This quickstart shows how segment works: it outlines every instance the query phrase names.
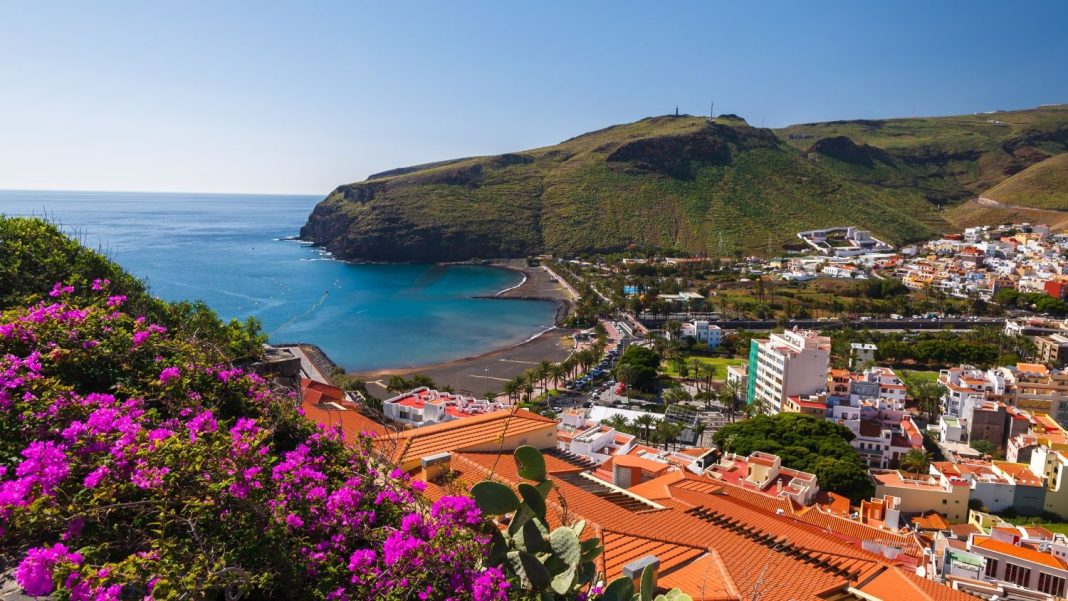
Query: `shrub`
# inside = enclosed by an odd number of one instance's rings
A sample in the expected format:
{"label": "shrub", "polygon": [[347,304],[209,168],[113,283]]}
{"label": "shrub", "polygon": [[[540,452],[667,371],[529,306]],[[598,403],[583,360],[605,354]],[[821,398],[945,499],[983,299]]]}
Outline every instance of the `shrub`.
{"label": "shrub", "polygon": [[299,415],[291,398],[270,390],[262,379],[223,363],[226,351],[179,336],[150,320],[124,313],[122,295],[113,294],[106,279],[91,283],[89,295],[58,283],[44,300],[2,314],[0,330],[0,560],[17,565],[16,578],[28,593],[74,599],[132,597],[255,597],[339,599],[504,598],[509,585],[498,568],[486,566],[483,549],[488,540],[478,509],[467,498],[445,497],[429,507],[417,501],[419,484],[375,461],[369,437],[345,442],[339,432],[317,428]]}

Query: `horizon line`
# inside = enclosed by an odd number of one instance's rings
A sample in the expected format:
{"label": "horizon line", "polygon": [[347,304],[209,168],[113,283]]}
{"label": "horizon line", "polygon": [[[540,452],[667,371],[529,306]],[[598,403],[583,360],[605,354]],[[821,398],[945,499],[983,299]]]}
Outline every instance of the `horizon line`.
{"label": "horizon line", "polygon": [[162,190],[118,190],[84,189],[36,188],[12,188],[0,187],[0,192],[44,192],[67,193],[100,193],[123,194],[163,194],[186,195],[210,195],[233,196],[312,196],[324,198],[330,193],[286,192],[246,192],[224,191],[184,191]]}

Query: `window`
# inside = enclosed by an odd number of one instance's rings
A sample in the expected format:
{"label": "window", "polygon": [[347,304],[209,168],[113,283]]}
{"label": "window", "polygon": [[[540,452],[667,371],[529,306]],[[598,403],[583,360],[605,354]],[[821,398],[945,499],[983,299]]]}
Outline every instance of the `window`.
{"label": "window", "polygon": [[1044,573],[1040,573],[1038,583],[1038,591],[1059,597],[1063,597],[1065,593],[1065,579]]}
{"label": "window", "polygon": [[1003,580],[1017,584],[1017,585],[1027,587],[1029,582],[1031,570],[1011,563],[1006,563],[1005,576]]}
{"label": "window", "polygon": [[984,574],[988,577],[992,578],[996,578],[996,575],[998,563],[997,559],[987,558],[985,568]]}

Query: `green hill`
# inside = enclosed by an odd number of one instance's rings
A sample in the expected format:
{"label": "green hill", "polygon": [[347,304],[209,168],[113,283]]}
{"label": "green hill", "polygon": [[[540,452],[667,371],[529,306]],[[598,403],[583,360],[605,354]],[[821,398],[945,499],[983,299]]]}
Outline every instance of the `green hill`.
{"label": "green hill", "polygon": [[985,197],[999,202],[1043,209],[1068,210],[1068,152],[1048,158],[1006,179],[983,194]]}
{"label": "green hill", "polygon": [[848,121],[798,125],[776,131],[752,127],[733,115],[712,120],[690,116],[654,117],[585,134],[553,146],[498,156],[468,158],[393,170],[338,188],[316,207],[300,235],[347,259],[377,261],[444,261],[551,253],[568,254],[638,247],[718,254],[776,252],[796,242],[796,231],[838,225],[860,225],[897,244],[921,239],[956,227],[945,208],[956,206],[1049,156],[1068,151],[1068,109],[1068,105],[1023,111],[941,118]]}

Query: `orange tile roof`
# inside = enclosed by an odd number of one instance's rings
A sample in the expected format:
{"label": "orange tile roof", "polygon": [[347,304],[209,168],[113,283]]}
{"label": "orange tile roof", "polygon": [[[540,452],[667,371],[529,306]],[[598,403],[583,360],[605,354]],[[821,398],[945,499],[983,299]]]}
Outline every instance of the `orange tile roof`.
{"label": "orange tile roof", "polygon": [[972,547],[977,546],[981,548],[1062,570],[1068,569],[1068,564],[1048,553],[1044,553],[1024,544],[1017,546],[1010,543],[999,541],[989,537],[981,536],[972,536]]}
{"label": "orange tile roof", "polygon": [[[925,594],[908,597],[938,601],[963,601],[972,597],[933,582],[917,581],[885,559],[861,548],[858,542],[797,517],[789,500],[747,491],[683,471],[670,474],[676,483],[661,482],[673,496],[663,501],[643,503],[634,495],[590,480],[581,474],[589,468],[548,451],[545,455],[548,474],[555,487],[547,500],[549,527],[584,519],[588,523],[583,538],[598,536],[608,546],[601,566],[611,574],[630,561],[652,554],[661,559],[661,585],[681,586],[688,595],[702,599],[700,583],[716,582],[721,591],[704,589],[703,599],[731,599],[732,591],[761,591],[761,601],[815,600],[845,591],[848,586],[871,585],[879,571],[892,571],[892,577],[906,580],[907,590]],[[465,488],[490,477],[512,485],[521,481],[511,453],[454,451],[450,467],[456,476],[447,487]],[[433,499],[446,489],[432,484],[426,491]],[[470,420],[456,422],[471,430]],[[783,515],[776,515],[777,508],[784,508]]]}
{"label": "orange tile roof", "polygon": [[384,437],[387,433],[387,429],[381,424],[362,414],[354,408],[344,405],[345,409],[338,409],[330,405],[320,404],[305,400],[302,404],[302,409],[306,418],[317,423],[329,428],[340,426],[347,441],[355,440],[361,433],[370,433],[377,437]]}
{"label": "orange tile roof", "polygon": [[714,548],[705,554],[693,561],[675,570],[663,573],[658,579],[658,586],[667,589],[677,588],[688,592],[694,601],[738,601],[742,598],[720,555]]}
{"label": "orange tile roof", "polygon": [[633,493],[644,498],[655,501],[672,497],[669,485],[685,479],[685,474],[680,471],[674,471],[648,481],[632,486],[628,490]]}
{"label": "orange tile roof", "polygon": [[693,560],[706,553],[704,548],[678,544],[670,542],[616,532],[606,528],[601,535],[603,546],[603,564],[607,580],[610,581],[621,576],[623,567],[633,562],[651,555],[657,557],[660,562],[658,573],[662,574],[680,565]]}
{"label": "orange tile roof", "polygon": [[930,512],[924,515],[912,518],[912,523],[922,530],[947,530],[950,526],[949,522],[940,514],[936,512]]}
{"label": "orange tile roof", "polygon": [[625,454],[615,456],[613,459],[614,464],[623,467],[636,467],[655,474],[663,471],[671,467],[668,463],[645,458],[635,455]]}
{"label": "orange tile roof", "polygon": [[446,451],[454,451],[499,440],[505,435],[512,436],[532,432],[551,427],[555,433],[556,421],[523,409],[511,410],[507,409],[404,431],[383,441],[382,447],[395,463],[402,464],[411,460]]}

